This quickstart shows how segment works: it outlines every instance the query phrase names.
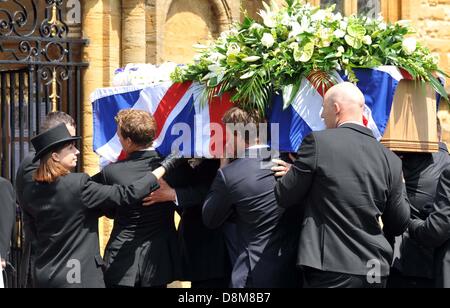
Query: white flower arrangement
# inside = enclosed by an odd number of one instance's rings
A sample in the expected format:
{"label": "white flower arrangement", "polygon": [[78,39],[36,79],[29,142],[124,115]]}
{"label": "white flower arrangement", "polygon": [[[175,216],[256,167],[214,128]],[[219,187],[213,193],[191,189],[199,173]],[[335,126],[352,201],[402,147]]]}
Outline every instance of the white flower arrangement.
{"label": "white flower arrangement", "polygon": [[257,110],[263,114],[269,105],[271,92],[290,89],[291,97],[286,98],[287,106],[295,96],[304,77],[320,76],[314,79],[322,84],[331,81],[332,75],[327,73],[339,69],[344,70],[351,82],[357,81],[353,68],[373,68],[384,65],[393,65],[405,69],[417,80],[428,82],[443,96],[447,98],[447,93],[433,73],[438,73],[447,76],[443,71],[439,70],[436,59],[429,51],[410,36],[413,32],[409,22],[401,21],[394,24],[386,23],[381,16],[375,19],[355,16],[344,17],[340,14],[333,14],[334,7],[324,9],[312,6],[301,0],[286,0],[286,6],[279,8],[274,1],[270,6],[264,3],[264,9],[259,14],[262,18],[262,24],[248,17],[224,34],[212,46],[199,48],[200,55],[195,58],[194,64],[177,68],[172,76],[173,82],[197,81],[206,85],[205,101],[214,96],[229,92],[233,93],[232,100],[239,103],[244,109]]}
{"label": "white flower arrangement", "polygon": [[[128,86],[132,86],[149,85],[164,82],[171,81],[171,75],[177,69],[177,64],[171,62],[167,62],[157,66],[150,64],[139,64],[133,63],[126,65],[126,67],[117,69],[114,76],[113,81],[113,87]],[[219,61],[222,58],[218,57],[215,60]],[[199,57],[197,61],[202,61]],[[220,64],[216,66],[220,68]]]}

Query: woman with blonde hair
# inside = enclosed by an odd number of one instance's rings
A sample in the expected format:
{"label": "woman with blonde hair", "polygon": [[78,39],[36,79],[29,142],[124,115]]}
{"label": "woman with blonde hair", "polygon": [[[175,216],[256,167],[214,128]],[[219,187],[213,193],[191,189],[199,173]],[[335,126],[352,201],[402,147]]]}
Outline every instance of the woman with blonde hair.
{"label": "woman with blonde hair", "polygon": [[102,270],[103,261],[100,255],[98,232],[98,219],[113,208],[119,206],[128,206],[143,198],[153,191],[159,188],[158,181],[170,169],[174,168],[178,159],[174,156],[169,157],[161,163],[160,167],[127,186],[114,185],[109,186],[96,183],[85,173],[71,173],[77,163],[78,150],[75,143],[80,137],[71,137],[65,125],[61,124],[35,137],[32,142],[36,152],[34,161],[40,160],[40,164],[34,176],[34,182],[27,184],[24,188],[26,210],[32,217],[35,225],[33,229],[37,240],[35,274],[37,287],[105,287]]}

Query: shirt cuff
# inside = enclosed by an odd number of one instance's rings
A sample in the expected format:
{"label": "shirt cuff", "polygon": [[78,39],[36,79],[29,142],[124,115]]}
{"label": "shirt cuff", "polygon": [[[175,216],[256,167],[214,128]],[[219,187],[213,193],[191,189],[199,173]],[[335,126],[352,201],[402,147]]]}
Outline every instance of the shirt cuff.
{"label": "shirt cuff", "polygon": [[179,206],[177,194],[175,192],[175,201],[174,202],[176,206]]}

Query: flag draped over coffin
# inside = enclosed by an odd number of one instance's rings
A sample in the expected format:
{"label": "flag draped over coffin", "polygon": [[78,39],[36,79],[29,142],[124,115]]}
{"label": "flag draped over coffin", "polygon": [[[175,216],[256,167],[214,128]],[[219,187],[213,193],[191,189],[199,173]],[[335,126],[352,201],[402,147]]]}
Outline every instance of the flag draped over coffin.
{"label": "flag draped over coffin", "polygon": [[[224,133],[224,127],[221,121],[223,114],[233,106],[228,95],[215,99],[207,105],[201,105],[202,85],[190,82],[181,84],[165,83],[148,87],[123,87],[98,89],[90,96],[93,105],[94,131],[94,150],[107,162],[115,162],[123,155],[121,147],[116,131],[115,117],[121,109],[134,109],[147,111],[154,116],[157,124],[157,131],[154,146],[159,153],[164,156],[170,153],[174,142],[183,141],[178,148],[188,157],[203,157],[220,156],[222,147],[214,143],[216,132],[213,128],[220,124]],[[315,88],[308,79],[303,79],[299,93],[287,110],[283,110],[283,95],[274,95],[271,109],[268,113],[269,124],[279,124],[279,151],[284,152],[296,152],[299,148],[303,139],[311,132],[325,129],[325,125],[321,117],[321,112],[324,93],[322,88]],[[384,133],[390,114],[395,93],[400,80],[412,78],[405,72],[395,67],[385,66],[374,69],[356,69],[355,73],[359,81],[358,86],[364,94],[366,101],[364,117],[364,124],[373,131],[375,137],[380,140]],[[345,81],[346,77],[335,73],[335,79],[339,82]],[[191,132],[190,136],[183,135],[185,128]]]}

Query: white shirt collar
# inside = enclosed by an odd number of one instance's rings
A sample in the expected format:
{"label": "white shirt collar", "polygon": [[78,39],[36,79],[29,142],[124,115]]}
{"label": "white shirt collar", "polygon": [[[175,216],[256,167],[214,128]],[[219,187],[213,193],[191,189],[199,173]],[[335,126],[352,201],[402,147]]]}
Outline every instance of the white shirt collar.
{"label": "white shirt collar", "polygon": [[358,125],[364,127],[365,127],[363,123],[362,122],[352,121],[348,121],[346,122],[345,122],[339,125],[338,127],[340,127],[347,124],[353,124]]}
{"label": "white shirt collar", "polygon": [[269,148],[269,146],[264,144],[257,144],[259,145],[254,145],[250,147],[249,147],[246,149],[253,150],[258,149]]}

